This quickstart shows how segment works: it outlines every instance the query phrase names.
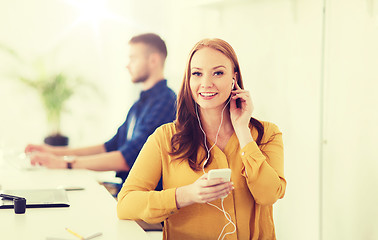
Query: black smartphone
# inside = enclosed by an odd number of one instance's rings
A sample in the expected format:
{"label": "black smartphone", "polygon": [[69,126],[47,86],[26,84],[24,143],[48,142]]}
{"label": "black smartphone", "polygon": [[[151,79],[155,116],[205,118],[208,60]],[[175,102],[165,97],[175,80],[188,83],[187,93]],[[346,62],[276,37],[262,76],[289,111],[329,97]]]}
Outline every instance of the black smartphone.
{"label": "black smartphone", "polygon": [[237,100],[236,98],[236,106],[237,108],[241,108],[241,101],[239,97]]}

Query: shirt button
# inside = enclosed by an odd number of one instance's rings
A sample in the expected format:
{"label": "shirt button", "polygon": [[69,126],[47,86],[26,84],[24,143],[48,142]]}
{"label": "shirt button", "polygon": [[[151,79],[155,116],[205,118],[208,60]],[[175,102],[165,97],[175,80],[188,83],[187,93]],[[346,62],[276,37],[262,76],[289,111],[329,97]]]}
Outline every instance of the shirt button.
{"label": "shirt button", "polygon": [[242,152],[241,155],[244,156],[245,154],[245,152]]}

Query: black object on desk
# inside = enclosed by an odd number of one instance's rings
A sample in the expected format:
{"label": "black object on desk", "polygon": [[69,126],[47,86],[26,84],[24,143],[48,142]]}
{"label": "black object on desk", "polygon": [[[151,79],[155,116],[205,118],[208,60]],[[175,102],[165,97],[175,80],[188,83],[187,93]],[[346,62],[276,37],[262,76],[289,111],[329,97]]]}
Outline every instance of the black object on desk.
{"label": "black object on desk", "polygon": [[14,209],[15,213],[18,214],[24,214],[26,210],[26,199],[22,197],[12,195],[4,194],[0,194],[0,196],[4,199],[11,200],[13,201]]}
{"label": "black object on desk", "polygon": [[13,200],[14,206],[14,210],[16,214],[24,214],[26,210],[26,199],[24,198],[17,198]]}

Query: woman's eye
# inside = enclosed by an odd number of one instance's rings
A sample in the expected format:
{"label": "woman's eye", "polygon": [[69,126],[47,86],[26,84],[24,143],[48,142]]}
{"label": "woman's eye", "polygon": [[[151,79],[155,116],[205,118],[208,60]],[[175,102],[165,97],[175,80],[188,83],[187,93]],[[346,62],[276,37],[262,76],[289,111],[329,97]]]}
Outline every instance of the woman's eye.
{"label": "woman's eye", "polygon": [[192,72],[192,75],[195,76],[201,76],[201,73],[199,72]]}
{"label": "woman's eye", "polygon": [[220,76],[224,74],[224,72],[222,71],[218,71],[213,74],[216,76]]}

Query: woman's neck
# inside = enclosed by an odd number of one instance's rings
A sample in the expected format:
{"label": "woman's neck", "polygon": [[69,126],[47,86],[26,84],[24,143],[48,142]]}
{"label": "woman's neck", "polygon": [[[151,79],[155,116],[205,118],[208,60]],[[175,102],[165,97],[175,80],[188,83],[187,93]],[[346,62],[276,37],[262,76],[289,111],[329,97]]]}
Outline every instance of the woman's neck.
{"label": "woman's neck", "polygon": [[[206,110],[202,109],[200,114],[201,124],[206,134],[209,137],[215,136],[218,132],[218,128],[219,130],[219,135],[224,135],[234,131],[233,128],[230,117],[229,111],[228,109],[224,109],[224,111],[216,109],[210,110],[211,109]],[[222,112],[223,114],[223,120],[222,117]]]}

